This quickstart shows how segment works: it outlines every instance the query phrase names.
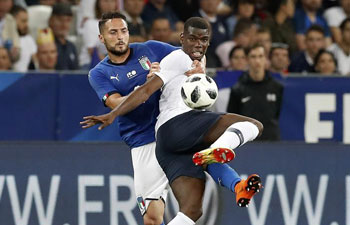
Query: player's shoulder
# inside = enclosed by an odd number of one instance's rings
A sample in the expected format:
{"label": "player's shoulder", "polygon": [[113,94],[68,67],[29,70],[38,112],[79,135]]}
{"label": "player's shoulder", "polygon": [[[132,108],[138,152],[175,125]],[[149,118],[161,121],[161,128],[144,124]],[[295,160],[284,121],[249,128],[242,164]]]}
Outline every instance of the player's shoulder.
{"label": "player's shoulder", "polygon": [[182,49],[178,49],[176,50],[175,50],[170,53],[161,60],[161,65],[172,65],[175,67],[187,65],[188,63],[192,64],[192,61],[189,56],[185,53],[184,53]]}
{"label": "player's shoulder", "polygon": [[101,61],[93,68],[89,71],[89,77],[98,76],[103,75],[104,74],[107,69],[108,71],[109,66],[107,62],[108,58],[107,57],[105,58]]}
{"label": "player's shoulder", "polygon": [[164,57],[162,61],[173,60],[177,59],[181,61],[188,60],[190,60],[189,56],[185,53],[184,52],[182,49],[178,49],[176,50],[175,50],[170,53],[166,56]]}
{"label": "player's shoulder", "polygon": [[150,40],[145,42],[144,41],[144,45],[146,45],[146,46],[151,48],[160,47],[171,46],[171,45],[166,43],[154,40]]}

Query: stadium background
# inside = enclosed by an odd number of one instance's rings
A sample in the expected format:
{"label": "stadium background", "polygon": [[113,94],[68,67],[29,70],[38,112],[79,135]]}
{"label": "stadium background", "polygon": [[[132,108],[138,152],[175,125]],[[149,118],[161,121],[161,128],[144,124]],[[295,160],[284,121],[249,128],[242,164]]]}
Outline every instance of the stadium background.
{"label": "stadium background", "polygon": [[[128,147],[118,140],[116,125],[100,132],[95,129],[81,130],[79,122],[84,115],[98,114],[106,111],[88,84],[86,73],[76,73],[66,72],[45,74],[0,73],[0,141],[0,225],[47,225],[142,224],[133,193],[132,169]],[[287,224],[292,225],[350,225],[350,188],[349,157],[350,123],[349,119],[350,105],[350,79],[342,77],[304,77],[293,76],[279,79],[285,84],[284,103],[280,119],[282,138],[282,142],[272,143],[250,143],[237,151],[237,159],[230,164],[242,175],[253,173],[261,174],[265,188],[254,200],[250,207],[242,209],[235,205],[233,194],[215,185],[209,178],[205,202],[205,215],[199,224],[216,225],[236,224],[269,225]],[[219,88],[226,87],[220,82],[221,76],[230,76],[233,84],[239,75],[238,72],[218,72],[216,78]],[[167,206],[167,220],[175,214],[177,205],[171,196]]]}

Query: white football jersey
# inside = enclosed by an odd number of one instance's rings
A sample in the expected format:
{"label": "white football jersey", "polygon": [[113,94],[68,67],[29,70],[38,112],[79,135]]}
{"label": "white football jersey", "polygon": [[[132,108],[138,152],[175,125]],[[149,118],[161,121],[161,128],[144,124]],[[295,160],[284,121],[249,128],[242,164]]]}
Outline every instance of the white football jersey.
{"label": "white football jersey", "polygon": [[[160,72],[155,73],[162,79],[163,83],[162,92],[160,99],[159,105],[160,113],[157,119],[156,128],[156,133],[160,126],[172,118],[176,116],[192,110],[191,108],[186,105],[183,101],[181,94],[181,88],[187,77],[184,73],[192,69],[192,65],[193,61],[181,48],[172,52],[164,58],[162,60],[160,63]],[[201,59],[202,65],[205,65],[205,57]]]}

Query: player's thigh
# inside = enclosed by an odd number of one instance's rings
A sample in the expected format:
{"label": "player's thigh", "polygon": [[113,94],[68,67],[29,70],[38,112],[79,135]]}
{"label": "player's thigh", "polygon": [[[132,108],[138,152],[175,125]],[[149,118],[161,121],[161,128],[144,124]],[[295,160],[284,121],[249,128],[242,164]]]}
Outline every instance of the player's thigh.
{"label": "player's thigh", "polygon": [[183,176],[179,176],[171,183],[171,187],[175,197],[179,203],[180,211],[184,213],[192,219],[196,220],[201,216],[202,210],[202,205],[205,187],[205,180],[191,177]]}
{"label": "player's thigh", "polygon": [[142,214],[144,214],[148,208],[149,205],[152,200],[166,199],[167,194],[168,190],[168,181],[156,158],[155,153],[155,143],[153,143],[133,149],[131,150],[134,173],[134,177],[135,193],[140,207],[144,206],[144,208],[140,208]]}
{"label": "player's thigh", "polygon": [[228,113],[220,116],[220,117],[216,122],[207,132],[204,137],[204,142],[208,144],[211,144],[217,140],[225,131],[228,127],[235,123],[239,122],[248,121],[258,125],[260,122],[252,118],[240,115],[238,114]]}

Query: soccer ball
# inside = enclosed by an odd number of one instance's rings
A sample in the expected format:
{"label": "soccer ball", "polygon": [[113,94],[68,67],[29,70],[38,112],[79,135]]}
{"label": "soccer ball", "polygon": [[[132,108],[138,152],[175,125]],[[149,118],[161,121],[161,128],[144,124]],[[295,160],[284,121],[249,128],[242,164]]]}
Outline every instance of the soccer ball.
{"label": "soccer ball", "polygon": [[214,80],[205,74],[195,74],[190,76],[189,76],[182,86],[181,91],[181,95],[185,104],[191,108],[196,109],[205,109],[211,107],[215,102],[217,98],[218,94],[218,89],[216,84]]}

